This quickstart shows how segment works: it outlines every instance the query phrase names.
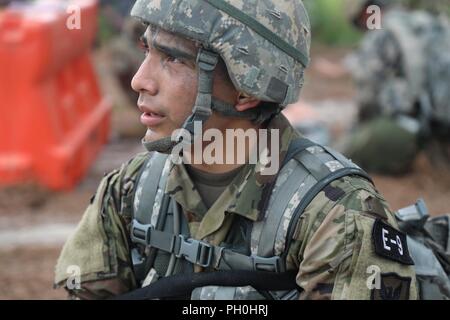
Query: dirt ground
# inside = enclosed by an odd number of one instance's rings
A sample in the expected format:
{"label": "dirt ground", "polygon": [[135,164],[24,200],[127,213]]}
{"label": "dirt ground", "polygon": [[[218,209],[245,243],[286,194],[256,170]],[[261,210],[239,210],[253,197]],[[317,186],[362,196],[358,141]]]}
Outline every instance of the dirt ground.
{"label": "dirt ground", "polygon": [[1,274],[0,279],[0,297],[3,299],[65,299],[67,296],[63,290],[57,290],[53,289],[53,273],[52,271],[59,253],[60,247],[26,246],[28,247],[20,247],[12,249],[4,249],[0,251],[1,258],[0,261]]}
{"label": "dirt ground", "polygon": [[[118,167],[132,155],[143,150],[138,138],[144,131],[138,121],[139,116],[133,107],[124,107],[111,79],[107,75],[107,69],[104,65],[99,68],[104,90],[109,93],[116,105],[113,121],[113,131],[110,142],[101,152],[84,180],[72,192],[60,193],[49,192],[33,185],[28,185],[0,190],[0,299],[64,299],[67,295],[61,290],[56,290],[52,288],[54,266],[62,245],[68,234],[74,229],[104,173]],[[354,90],[349,76],[338,71],[324,74],[323,68],[333,70],[333,64],[340,66],[349,49],[313,48],[313,64],[307,74],[307,79],[302,96],[303,102],[313,106],[318,106],[317,110],[328,123],[337,127],[348,125],[349,118],[355,116],[355,108],[352,102]],[[433,167],[422,154],[416,161],[412,172],[408,175],[397,177],[374,175],[374,180],[378,189],[386,198],[394,210],[413,203],[420,197],[424,198],[432,215],[450,213],[450,176]],[[337,110],[336,106],[342,106],[342,110]]]}
{"label": "dirt ground", "polygon": [[144,151],[138,139],[129,140],[113,139],[102,151],[83,181],[71,192],[60,193],[50,192],[38,187],[31,185],[16,187],[0,191],[0,299],[66,299],[65,290],[53,290],[53,270],[62,245],[67,237],[75,228],[96,189],[104,173],[113,170],[129,159],[130,155]]}

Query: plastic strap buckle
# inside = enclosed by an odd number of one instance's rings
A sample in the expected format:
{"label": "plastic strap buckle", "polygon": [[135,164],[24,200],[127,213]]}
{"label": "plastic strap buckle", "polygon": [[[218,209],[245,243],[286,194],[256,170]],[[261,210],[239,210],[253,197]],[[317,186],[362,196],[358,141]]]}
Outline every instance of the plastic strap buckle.
{"label": "plastic strap buckle", "polygon": [[213,246],[205,242],[189,238],[182,235],[178,235],[180,242],[180,247],[179,251],[174,255],[178,258],[183,257],[188,261],[195,264],[199,265],[203,267],[208,267],[211,263],[213,250]]}
{"label": "plastic strap buckle", "polygon": [[140,223],[135,219],[134,218],[132,223],[131,230],[131,236],[132,240],[134,243],[138,243],[146,246],[150,244],[151,230],[153,229],[152,225],[148,224],[145,225]]}
{"label": "plastic strap buckle", "polygon": [[266,257],[255,256],[251,256],[253,264],[253,267],[255,271],[265,271],[274,272],[278,273],[283,271],[282,265],[281,264],[281,260],[280,256],[275,256],[266,258]]}

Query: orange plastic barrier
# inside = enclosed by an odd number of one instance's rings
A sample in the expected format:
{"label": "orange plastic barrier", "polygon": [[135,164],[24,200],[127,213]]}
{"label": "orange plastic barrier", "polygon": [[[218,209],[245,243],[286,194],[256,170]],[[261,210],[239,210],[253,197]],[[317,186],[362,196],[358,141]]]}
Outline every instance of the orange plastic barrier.
{"label": "orange plastic barrier", "polygon": [[[107,141],[110,119],[110,104],[102,97],[90,57],[90,50],[95,36],[97,25],[97,0],[79,0],[55,2],[51,6],[49,1],[0,11],[0,185],[16,184],[26,181],[35,181],[52,189],[58,190],[71,188],[80,180],[89,167],[102,145]],[[78,6],[80,29],[69,29],[66,22],[77,12],[68,10],[68,4]]]}

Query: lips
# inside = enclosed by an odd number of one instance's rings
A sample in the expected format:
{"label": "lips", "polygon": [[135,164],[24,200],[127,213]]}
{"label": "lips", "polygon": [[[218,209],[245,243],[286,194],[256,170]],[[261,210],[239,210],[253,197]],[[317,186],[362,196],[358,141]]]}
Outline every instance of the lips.
{"label": "lips", "polygon": [[140,118],[141,123],[148,127],[152,127],[157,125],[161,123],[165,118],[165,116],[147,107],[142,105],[138,105],[139,111],[143,112]]}

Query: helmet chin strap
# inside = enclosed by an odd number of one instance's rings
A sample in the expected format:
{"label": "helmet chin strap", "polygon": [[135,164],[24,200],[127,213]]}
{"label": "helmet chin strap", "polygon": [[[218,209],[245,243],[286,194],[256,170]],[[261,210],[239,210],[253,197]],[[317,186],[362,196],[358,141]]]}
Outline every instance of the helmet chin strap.
{"label": "helmet chin strap", "polygon": [[[191,137],[191,144],[197,137],[194,135],[200,133],[194,131],[194,122],[200,122],[204,124],[212,114],[213,109],[225,116],[250,119],[253,120],[257,119],[259,115],[259,111],[255,109],[240,112],[235,109],[233,105],[212,97],[214,72],[219,60],[219,55],[213,52],[200,47],[197,57],[198,77],[198,91],[194,107],[191,115],[187,118],[182,127],[190,133]],[[182,141],[182,134],[179,134],[174,141],[171,137],[167,137],[153,141],[148,142],[143,139],[142,143],[146,150],[150,152],[154,151],[168,154],[172,151],[173,147]]]}
{"label": "helmet chin strap", "polygon": [[167,137],[152,141],[146,141],[144,137],[141,142],[145,149],[150,152],[157,152],[166,154],[170,154],[173,148],[177,143],[173,141],[172,141],[171,137]]}

